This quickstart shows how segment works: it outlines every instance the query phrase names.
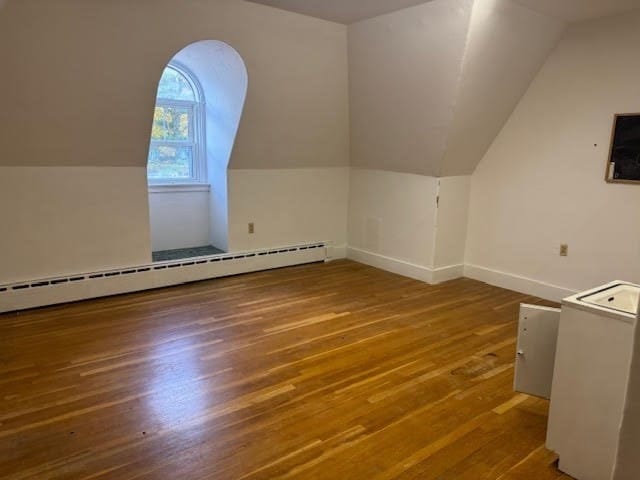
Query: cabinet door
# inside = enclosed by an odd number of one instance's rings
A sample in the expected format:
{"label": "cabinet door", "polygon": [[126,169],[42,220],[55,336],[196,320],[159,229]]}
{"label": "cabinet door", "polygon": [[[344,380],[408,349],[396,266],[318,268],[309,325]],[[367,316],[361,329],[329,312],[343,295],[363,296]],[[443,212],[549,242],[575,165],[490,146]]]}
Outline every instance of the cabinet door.
{"label": "cabinet door", "polygon": [[526,304],[521,304],[520,308],[514,386],[515,391],[549,399],[551,393],[560,315],[560,309]]}

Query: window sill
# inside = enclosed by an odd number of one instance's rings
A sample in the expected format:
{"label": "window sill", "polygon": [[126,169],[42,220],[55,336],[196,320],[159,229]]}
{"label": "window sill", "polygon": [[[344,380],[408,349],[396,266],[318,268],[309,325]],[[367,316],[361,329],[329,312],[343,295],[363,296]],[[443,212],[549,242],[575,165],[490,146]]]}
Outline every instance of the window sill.
{"label": "window sill", "polygon": [[152,185],[148,185],[148,192],[153,194],[158,193],[177,193],[200,192],[210,192],[210,184],[159,184],[155,185],[151,184]]}

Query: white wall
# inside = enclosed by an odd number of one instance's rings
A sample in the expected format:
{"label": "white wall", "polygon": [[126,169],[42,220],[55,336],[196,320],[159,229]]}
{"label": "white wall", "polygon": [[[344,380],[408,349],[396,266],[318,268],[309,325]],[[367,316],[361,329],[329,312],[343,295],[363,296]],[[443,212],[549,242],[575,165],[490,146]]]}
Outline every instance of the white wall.
{"label": "white wall", "polygon": [[433,265],[437,269],[445,268],[453,270],[452,275],[462,277],[464,260],[467,231],[470,185],[471,180],[470,176],[457,176],[455,177],[443,177],[437,180],[439,184],[438,195],[439,196],[437,222],[435,236],[435,245]]}
{"label": "white wall", "polygon": [[149,194],[149,208],[151,232],[151,245],[152,251],[157,251],[210,245],[209,188],[205,185],[182,190],[153,189]]}
{"label": "white wall", "polygon": [[139,167],[0,167],[0,217],[3,227],[0,236],[0,284],[149,263],[150,259],[146,169]]}
{"label": "white wall", "polygon": [[426,281],[431,281],[435,240],[437,179],[420,175],[353,168],[350,179],[348,227],[349,235],[349,257],[382,268]]}
{"label": "white wall", "polygon": [[[229,191],[230,233],[230,251],[240,251],[262,248],[291,245],[319,241],[332,241],[338,249],[344,250],[347,239],[347,212],[349,177],[349,168],[343,167],[326,168],[265,170],[232,170],[228,171]],[[254,223],[255,234],[248,234],[248,226],[250,222]]]}
{"label": "white wall", "polygon": [[434,283],[462,276],[466,235],[470,180],[468,176],[437,178],[427,176],[378,170],[353,168],[351,172],[349,195],[349,214],[348,221],[349,243],[348,256],[352,259],[427,282]]}
{"label": "white wall", "polygon": [[[347,241],[347,211],[349,180],[349,167],[331,167],[311,169],[246,170],[228,170],[228,200],[230,220],[228,250],[232,252],[320,241],[331,241],[339,251],[335,254],[343,257]],[[208,245],[212,243],[222,249],[226,246],[216,245],[215,236],[210,236],[209,192],[205,191],[149,193],[152,245],[153,251]],[[248,225],[254,222],[255,234],[248,234]]]}
{"label": "white wall", "polygon": [[349,256],[354,259],[429,282],[437,282],[461,276],[464,270],[470,187],[469,177],[556,43],[565,26],[563,22],[537,13],[509,0],[436,0],[425,4],[349,25],[349,64],[352,174],[350,185],[349,228]]}
{"label": "white wall", "polygon": [[[472,177],[466,262],[471,265],[467,274],[516,288],[557,298],[568,291],[585,289],[615,279],[640,282],[640,185],[605,184],[604,176],[614,112],[640,112],[640,60],[636,48],[640,41],[640,12],[576,25],[570,28],[533,83]],[[560,243],[569,243],[569,257],[559,257]]]}

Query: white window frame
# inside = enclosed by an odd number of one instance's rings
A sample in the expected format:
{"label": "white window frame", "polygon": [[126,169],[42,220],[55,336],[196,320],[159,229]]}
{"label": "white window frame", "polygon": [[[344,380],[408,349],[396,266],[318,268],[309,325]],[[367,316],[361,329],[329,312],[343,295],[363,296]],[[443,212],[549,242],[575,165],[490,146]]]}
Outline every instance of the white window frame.
{"label": "white window frame", "polygon": [[174,189],[180,186],[204,185],[208,184],[206,164],[205,100],[202,88],[194,74],[182,64],[173,61],[165,68],[171,68],[186,78],[192,88],[196,98],[195,102],[178,100],[156,99],[155,107],[176,107],[190,109],[189,139],[185,141],[167,140],[150,140],[150,147],[163,146],[188,146],[192,148],[191,178],[148,178],[148,185],[156,190],[165,186]]}

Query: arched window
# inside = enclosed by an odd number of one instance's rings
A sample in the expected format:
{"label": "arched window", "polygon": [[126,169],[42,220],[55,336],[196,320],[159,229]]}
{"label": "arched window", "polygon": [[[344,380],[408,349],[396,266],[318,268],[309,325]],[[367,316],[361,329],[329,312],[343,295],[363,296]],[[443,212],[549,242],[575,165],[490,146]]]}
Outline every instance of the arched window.
{"label": "arched window", "polygon": [[188,250],[196,247],[213,246],[222,251],[230,251],[228,168],[245,101],[248,84],[247,70],[239,53],[226,43],[215,40],[204,40],[190,44],[175,54],[165,65],[158,88],[151,143],[147,169],[150,228],[153,252],[173,250]]}
{"label": "arched window", "polygon": [[148,182],[152,185],[206,183],[206,170],[204,137],[204,102],[202,91],[196,78],[185,68],[175,63],[170,63],[164,70],[158,87],[147,169]]}

